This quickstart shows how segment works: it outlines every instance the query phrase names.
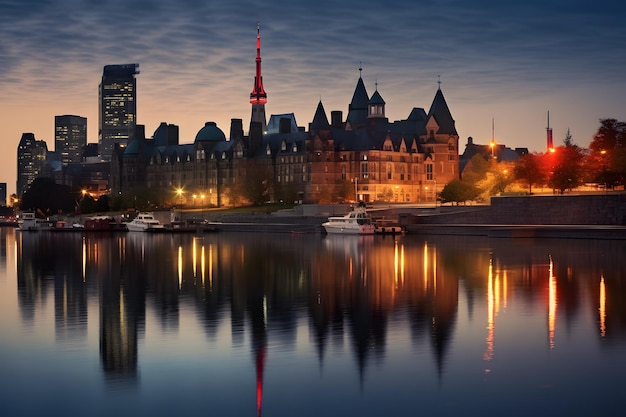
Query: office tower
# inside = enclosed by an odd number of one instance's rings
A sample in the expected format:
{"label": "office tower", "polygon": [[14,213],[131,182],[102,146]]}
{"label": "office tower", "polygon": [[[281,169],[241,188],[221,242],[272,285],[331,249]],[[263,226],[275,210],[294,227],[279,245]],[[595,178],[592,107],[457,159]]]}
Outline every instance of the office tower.
{"label": "office tower", "polygon": [[139,73],[139,64],[127,64],[123,65],[108,65],[104,67],[102,79],[99,88],[99,130],[98,136],[99,152],[101,160],[110,161],[115,144],[125,147],[134,134],[136,123],[136,80],[135,75]]}
{"label": "office tower", "polygon": [[83,117],[71,115],[64,115],[60,116],[55,116],[55,152],[60,156],[62,164],[77,163],[81,162],[83,150],[87,142],[87,119]]}
{"label": "office tower", "polygon": [[0,206],[7,206],[7,184],[5,183],[0,183]]}
{"label": "office tower", "polygon": [[33,180],[39,176],[46,162],[47,151],[47,145],[45,141],[41,140],[36,140],[33,133],[23,133],[18,146],[17,159],[17,175],[16,192],[19,198],[26,191]]}
{"label": "office tower", "polygon": [[260,50],[261,46],[260,33],[260,24],[257,25],[257,38],[256,47],[257,51],[256,56],[256,72],[253,89],[250,95],[250,103],[252,104],[251,127],[254,122],[261,123],[262,132],[265,132],[267,127],[266,125],[265,104],[267,101],[267,95],[263,86],[261,68],[261,55]]}

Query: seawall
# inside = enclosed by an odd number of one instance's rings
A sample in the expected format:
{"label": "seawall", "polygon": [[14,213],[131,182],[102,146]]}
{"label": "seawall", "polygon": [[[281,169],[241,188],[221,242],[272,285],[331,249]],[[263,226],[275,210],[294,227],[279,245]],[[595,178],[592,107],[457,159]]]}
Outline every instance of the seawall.
{"label": "seawall", "polygon": [[458,207],[442,207],[429,214],[400,214],[403,221],[408,224],[491,224],[500,225],[504,224],[513,225],[599,225],[626,226],[626,193],[601,195],[558,195],[492,197],[490,206]]}

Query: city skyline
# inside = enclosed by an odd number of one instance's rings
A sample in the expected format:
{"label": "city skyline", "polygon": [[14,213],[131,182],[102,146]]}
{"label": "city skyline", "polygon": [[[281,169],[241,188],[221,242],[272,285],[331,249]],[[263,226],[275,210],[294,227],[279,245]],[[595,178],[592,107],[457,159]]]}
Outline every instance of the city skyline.
{"label": "city skyline", "polygon": [[460,138],[460,154],[469,136],[477,143],[489,143],[495,120],[494,140],[510,147],[526,147],[533,151],[546,150],[546,115],[549,110],[555,145],[559,147],[569,128],[576,144],[587,147],[602,118],[626,119],[623,101],[626,85],[622,72],[626,58],[618,53],[626,42],[626,31],[620,24],[620,6],[588,8],[585,3],[553,1],[506,5],[482,1],[468,5],[458,1],[434,1],[419,5],[406,1],[325,4],[296,1],[284,6],[266,5],[261,11],[254,2],[181,2],[161,1],[120,6],[117,1],[76,7],[73,2],[22,2],[0,1],[0,69],[2,137],[9,152],[0,169],[0,182],[7,182],[9,194],[15,191],[16,151],[22,133],[32,133],[54,150],[54,116],[69,114],[88,118],[88,143],[97,143],[98,88],[103,66],[138,62],[142,71],[137,76],[137,123],[146,126],[146,134],[150,136],[162,121],[180,126],[180,143],[190,143],[208,120],[227,132],[232,118],[241,118],[246,128],[250,119],[250,96],[255,74],[257,22],[261,24],[264,85],[267,93],[267,115],[293,112],[299,125],[308,127],[320,99],[326,111],[341,110],[345,117],[359,70],[371,95],[377,88],[387,104],[387,115],[391,121],[407,118],[413,107],[428,108],[439,81],[454,114]]}

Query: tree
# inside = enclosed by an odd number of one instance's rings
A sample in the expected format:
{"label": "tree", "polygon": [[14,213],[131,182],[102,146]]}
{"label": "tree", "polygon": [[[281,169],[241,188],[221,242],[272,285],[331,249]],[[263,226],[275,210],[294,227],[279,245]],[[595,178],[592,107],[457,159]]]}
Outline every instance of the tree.
{"label": "tree", "polygon": [[64,185],[57,184],[50,178],[39,177],[33,181],[23,196],[21,204],[21,208],[25,210],[36,210],[48,215],[55,214],[62,212],[73,212],[80,197],[80,192]]}
{"label": "tree", "polygon": [[552,167],[549,174],[548,185],[562,194],[566,190],[570,190],[577,187],[583,183],[584,174],[583,163],[585,152],[581,148],[574,144],[569,128],[564,141],[565,146],[556,148],[550,155],[552,159]]}
{"label": "tree", "polygon": [[486,178],[491,166],[490,161],[486,160],[484,156],[479,154],[475,154],[470,160],[463,171],[462,176],[463,181],[469,184],[475,185],[482,180]]}
{"label": "tree", "polygon": [[439,194],[439,197],[443,203],[450,202],[457,204],[475,200],[478,198],[481,193],[480,189],[473,185],[463,181],[455,179],[446,184]]}
{"label": "tree", "polygon": [[515,179],[524,182],[528,187],[529,193],[532,193],[532,189],[533,185],[542,184],[546,179],[545,171],[540,159],[541,156],[537,154],[533,154],[529,153],[524,155],[518,159],[513,169],[514,173]]}
{"label": "tree", "polygon": [[562,194],[566,190],[570,190],[577,187],[582,184],[583,176],[583,169],[582,165],[583,157],[583,152],[578,146],[572,145],[557,148],[554,153],[555,159],[555,163],[548,180],[548,185]]}
{"label": "tree", "polygon": [[269,201],[269,191],[273,178],[272,172],[270,167],[253,164],[247,168],[245,177],[242,178],[238,185],[238,194],[253,205],[259,205]]}
{"label": "tree", "polygon": [[600,119],[601,125],[592,140],[589,147],[590,151],[586,161],[586,167],[589,174],[589,181],[607,185],[608,187],[612,187],[616,185],[626,185],[626,123],[617,121],[616,119]]}

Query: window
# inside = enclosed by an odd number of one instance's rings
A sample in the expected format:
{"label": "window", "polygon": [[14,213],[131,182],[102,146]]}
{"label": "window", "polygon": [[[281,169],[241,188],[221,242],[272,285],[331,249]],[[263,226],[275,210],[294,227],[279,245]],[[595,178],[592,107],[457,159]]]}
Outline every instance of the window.
{"label": "window", "polygon": [[369,175],[368,170],[368,163],[365,162],[361,164],[361,175],[363,179],[367,179]]}
{"label": "window", "polygon": [[426,164],[425,169],[426,167],[426,179],[429,180],[433,180],[433,165],[431,164]]}
{"label": "window", "polygon": [[392,179],[392,166],[391,164],[387,164],[387,179],[390,180]]}

